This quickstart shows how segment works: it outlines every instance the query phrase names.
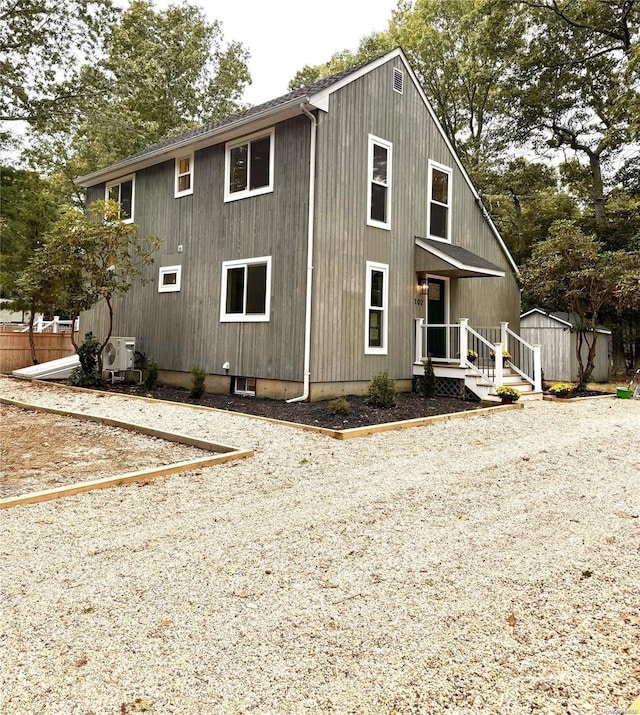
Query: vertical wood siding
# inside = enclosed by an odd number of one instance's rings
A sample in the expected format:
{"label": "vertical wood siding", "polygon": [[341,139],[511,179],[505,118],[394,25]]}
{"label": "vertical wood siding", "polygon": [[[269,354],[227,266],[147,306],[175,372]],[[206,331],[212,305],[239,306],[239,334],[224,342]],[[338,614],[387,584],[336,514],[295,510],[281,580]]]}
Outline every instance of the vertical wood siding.
{"label": "vertical wood siding", "polygon": [[[224,143],[195,152],[194,161],[194,193],[174,199],[174,161],[170,160],[138,172],[136,176],[134,218],[141,235],[157,235],[163,242],[154,264],[146,272],[148,284],[138,285],[116,303],[113,335],[136,336],[139,350],[158,361],[162,369],[187,371],[197,363],[211,373],[225,374],[221,366],[227,361],[231,364],[230,374],[289,380],[301,380],[303,368],[304,316],[308,206],[308,163],[310,140],[309,120],[302,116],[277,125],[274,139],[275,165],[274,192],[224,204]],[[261,323],[220,323],[220,293],[223,261],[272,256],[271,306],[270,321]],[[158,293],[158,272],[160,265],[182,265],[181,291],[172,293]],[[82,318],[81,328],[101,335],[105,325],[100,309],[96,308]]]}
{"label": "vertical wood siding", "polygon": [[[427,235],[428,179],[429,158],[452,168],[452,241],[505,269],[506,278],[451,279],[451,321],[467,316],[474,325],[495,325],[506,319],[516,331],[519,325],[519,291],[508,262],[412,82],[406,81],[403,96],[392,90],[392,65],[402,66],[396,59],[332,94],[328,113],[319,116],[316,216],[316,249],[314,257],[314,312],[312,350],[312,382],[366,380],[384,368],[396,378],[410,378],[412,369],[415,296],[414,237]],[[369,133],[393,143],[391,231],[367,226],[367,153]],[[389,264],[389,350],[386,356],[364,354],[366,260]]]}

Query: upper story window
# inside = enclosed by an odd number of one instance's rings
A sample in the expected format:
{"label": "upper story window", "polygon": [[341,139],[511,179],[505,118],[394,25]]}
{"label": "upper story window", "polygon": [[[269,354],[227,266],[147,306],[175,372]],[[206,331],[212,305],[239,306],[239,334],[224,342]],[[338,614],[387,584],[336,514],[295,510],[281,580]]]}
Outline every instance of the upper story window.
{"label": "upper story window", "polygon": [[129,223],[133,221],[135,188],[135,175],[124,177],[107,183],[105,190],[105,199],[113,200],[119,203],[121,207],[121,217],[123,222]]}
{"label": "upper story window", "polygon": [[175,159],[175,197],[179,197],[192,194],[193,192],[193,167],[194,163],[193,154],[181,157]]}
{"label": "upper story window", "polygon": [[257,258],[237,260],[222,262],[221,311],[220,318],[221,322],[268,322],[270,317],[271,256]]}
{"label": "upper story window", "polygon": [[428,188],[429,198],[428,217],[429,237],[451,242],[451,186],[452,172],[451,168],[445,166],[429,160],[429,175]]}
{"label": "upper story window", "polygon": [[365,328],[365,354],[387,354],[388,318],[388,265],[366,261],[366,305]]}
{"label": "upper story window", "polygon": [[225,155],[225,201],[230,201],[273,191],[274,157],[274,128],[266,132],[256,134],[227,144]]}
{"label": "upper story window", "polygon": [[181,265],[175,265],[169,266],[160,267],[159,272],[158,292],[179,292],[181,287]]}
{"label": "upper story window", "polygon": [[391,189],[392,167],[392,143],[369,134],[368,145],[368,213],[367,224],[373,226],[386,229],[391,229]]}

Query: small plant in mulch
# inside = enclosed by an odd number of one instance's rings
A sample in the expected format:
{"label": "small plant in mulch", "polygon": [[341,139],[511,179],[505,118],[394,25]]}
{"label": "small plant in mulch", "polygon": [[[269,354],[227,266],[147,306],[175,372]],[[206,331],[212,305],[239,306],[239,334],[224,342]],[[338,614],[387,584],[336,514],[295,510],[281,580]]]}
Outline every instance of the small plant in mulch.
{"label": "small plant in mulch", "polygon": [[333,416],[338,415],[349,415],[351,411],[351,406],[348,400],[344,397],[339,397],[329,401],[327,404],[327,410],[329,414]]}
{"label": "small plant in mulch", "polygon": [[207,374],[206,370],[200,366],[196,365],[191,368],[191,381],[190,396],[194,399],[199,399],[203,397],[205,393],[205,382]]}
{"label": "small plant in mulch", "polygon": [[100,344],[91,333],[87,333],[84,340],[80,345],[77,350],[80,366],[74,369],[66,383],[71,386],[82,387],[94,387],[101,384],[101,377],[98,367],[98,360],[100,352]]}
{"label": "small plant in mulch", "polygon": [[144,382],[146,387],[150,390],[155,389],[158,383],[159,369],[158,363],[155,360],[151,359],[146,362],[145,378]]}
{"label": "small plant in mulch", "polygon": [[554,396],[559,397],[566,397],[573,392],[573,386],[569,383],[563,382],[559,382],[552,385],[549,389],[549,393]]}
{"label": "small plant in mulch", "polygon": [[424,369],[424,375],[418,379],[418,391],[421,396],[426,399],[431,399],[435,397],[436,387],[436,382],[432,359],[430,353],[425,361],[423,361]]}
{"label": "small plant in mulch", "polygon": [[390,408],[396,406],[396,399],[398,392],[395,381],[389,374],[388,371],[383,371],[374,375],[368,387],[366,402],[372,406],[384,408]]}

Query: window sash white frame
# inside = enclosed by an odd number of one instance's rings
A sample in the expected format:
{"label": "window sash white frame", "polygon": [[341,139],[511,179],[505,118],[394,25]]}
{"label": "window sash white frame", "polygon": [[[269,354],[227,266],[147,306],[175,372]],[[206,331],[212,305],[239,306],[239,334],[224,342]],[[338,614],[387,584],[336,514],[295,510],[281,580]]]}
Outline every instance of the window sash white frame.
{"label": "window sash white frame", "polygon": [[[105,201],[109,199],[110,188],[111,189],[116,186],[120,186],[124,183],[131,181],[132,183],[131,212],[131,217],[124,219],[122,219],[123,223],[131,223],[134,221],[135,203],[135,174],[123,176],[105,183]],[[119,191],[119,196],[121,193],[121,188]]]}
{"label": "window sash white frame", "polygon": [[[392,182],[392,143],[388,141],[371,134],[368,134],[368,164],[367,187],[367,225],[387,230],[391,230],[391,204]],[[371,218],[372,200],[372,187],[374,183],[386,187],[386,204],[385,209],[386,221],[382,222]],[[386,184],[373,179],[374,148],[377,145],[387,150],[387,171]]]}
{"label": "window sash white frame", "polygon": [[[389,311],[388,307],[389,283],[389,265],[370,261],[366,261],[366,268],[365,319],[364,353],[372,355],[384,355],[388,354],[388,319]],[[370,310],[375,310],[381,313],[382,321],[382,325],[381,346],[371,346],[369,343],[370,327]],[[382,306],[371,306],[371,299],[372,275],[373,271],[383,272],[383,285]]]}
{"label": "window sash white frame", "polygon": [[[222,262],[222,269],[220,303],[220,322],[270,322],[271,274],[271,256],[262,256],[257,258],[232,260]],[[265,292],[265,310],[264,314],[246,314],[247,292],[248,284],[246,280],[247,267],[251,265],[260,265],[258,264],[266,265]],[[245,276],[243,302],[244,309],[244,313],[226,313],[227,285],[228,270],[240,267],[245,268]]]}
{"label": "window sash white frame", "polygon": [[[257,382],[255,378],[253,378],[242,376],[236,376],[234,380],[234,392],[233,394],[245,396],[256,396],[256,389],[250,390],[247,385],[249,380],[253,380],[256,382],[255,386],[257,389]],[[244,380],[246,389],[243,390],[238,388],[238,380]]]}
{"label": "window sash white frame", "polygon": [[[175,157],[175,168],[174,191],[174,197],[177,198],[193,194],[194,168],[194,153],[189,154],[185,154]],[[179,181],[181,177],[189,174],[190,180],[188,189],[181,191],[179,189]],[[179,166],[181,160],[189,159],[189,172],[180,173]]]}
{"label": "window sash white frame", "polygon": [[[428,238],[448,243],[451,243],[452,223],[452,218],[453,172],[452,168],[429,159],[428,164],[428,199],[427,222],[427,234]],[[447,235],[445,238],[431,234],[431,213],[432,203],[447,208]],[[447,204],[436,201],[432,198],[433,178],[433,170],[437,170],[448,175],[448,189]]]}
{"label": "window sash white frame", "polygon": [[[229,202],[246,198],[251,196],[255,196],[273,192],[274,180],[275,131],[274,126],[266,131],[258,132],[241,138],[225,144],[224,202]],[[269,164],[269,181],[268,185],[253,189],[248,188],[243,191],[230,192],[231,159],[231,153],[234,148],[245,145],[250,145],[251,142],[265,138],[270,137]],[[250,186],[250,175],[251,169],[249,160],[250,154],[248,150],[247,186]]]}
{"label": "window sash white frame", "polygon": [[[173,265],[171,266],[162,266],[159,268],[158,291],[159,293],[174,292],[179,292],[181,289],[181,275],[182,265]],[[175,272],[176,276],[176,284],[163,284],[163,280],[164,276]]]}

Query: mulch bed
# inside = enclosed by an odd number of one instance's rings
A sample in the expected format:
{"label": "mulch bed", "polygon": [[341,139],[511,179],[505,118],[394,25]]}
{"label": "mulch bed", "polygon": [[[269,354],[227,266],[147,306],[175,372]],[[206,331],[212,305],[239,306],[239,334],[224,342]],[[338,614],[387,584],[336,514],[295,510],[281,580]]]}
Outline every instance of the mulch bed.
{"label": "mulch bed", "polygon": [[347,415],[331,415],[328,410],[328,401],[288,403],[285,401],[225,394],[206,394],[199,400],[191,398],[187,389],[168,386],[159,386],[151,391],[143,385],[133,385],[121,383],[103,383],[101,390],[209,407],[331,429],[348,429],[430,416],[471,410],[482,409],[479,403],[448,397],[422,398],[416,393],[402,393],[398,395],[396,406],[388,409],[380,408],[367,404],[365,398],[360,396],[347,396],[351,412]]}

